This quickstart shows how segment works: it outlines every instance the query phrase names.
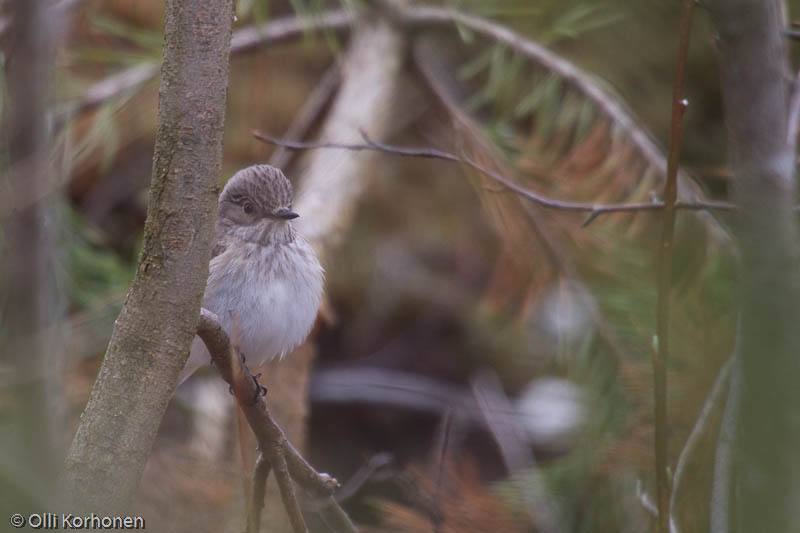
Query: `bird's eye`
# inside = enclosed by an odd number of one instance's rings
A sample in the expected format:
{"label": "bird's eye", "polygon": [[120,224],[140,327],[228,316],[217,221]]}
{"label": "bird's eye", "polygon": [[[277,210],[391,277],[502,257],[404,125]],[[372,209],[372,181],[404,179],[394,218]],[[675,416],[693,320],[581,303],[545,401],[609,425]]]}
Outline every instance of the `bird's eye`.
{"label": "bird's eye", "polygon": [[247,202],[243,204],[243,209],[246,214],[251,214],[254,212],[254,208],[252,204],[248,202]]}

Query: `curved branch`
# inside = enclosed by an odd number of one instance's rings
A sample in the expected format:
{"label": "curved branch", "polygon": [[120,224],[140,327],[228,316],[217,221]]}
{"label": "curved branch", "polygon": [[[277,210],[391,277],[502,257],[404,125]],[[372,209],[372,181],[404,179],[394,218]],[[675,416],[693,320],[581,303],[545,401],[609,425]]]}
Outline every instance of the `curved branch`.
{"label": "curved branch", "polygon": [[397,5],[392,8],[406,24],[413,26],[442,26],[463,27],[503,44],[525,57],[543,66],[566,81],[588,97],[617,125],[630,137],[633,143],[650,164],[659,170],[661,174],[666,175],[667,166],[661,150],[643,129],[639,126],[626,108],[620,103],[620,99],[612,96],[593,78],[575,65],[539,44],[516,33],[507,27],[484,18],[462,12],[456,9],[422,6],[407,8]]}
{"label": "curved branch", "polygon": [[[234,32],[231,39],[230,54],[236,55],[252,51],[260,46],[282,42],[295,38],[307,32],[316,32],[326,30],[339,30],[348,28],[352,21],[351,15],[343,10],[326,11],[307,19],[296,17],[284,17],[259,25],[245,27]],[[88,111],[100,105],[107,100],[118,97],[127,91],[133,89],[154,78],[159,73],[159,64],[139,64],[109,76],[93,84],[81,99],[66,104],[59,114],[61,116]]]}
{"label": "curved branch", "polygon": [[[466,157],[462,157],[452,153],[431,148],[402,147],[372,141],[362,130],[363,143],[311,142],[303,142],[277,139],[254,129],[252,133],[254,137],[263,142],[293,150],[322,149],[338,149],[354,151],[373,151],[405,156],[445,160],[464,164],[480,172],[514,193],[543,207],[566,211],[588,212],[589,216],[583,225],[587,225],[599,215],[616,212],[654,211],[664,209],[664,203],[660,201],[619,204],[599,204],[558,200],[547,197],[517,184],[500,174]],[[683,202],[679,201],[674,204],[674,209],[732,211],[737,208],[734,204],[718,201],[705,201]]]}

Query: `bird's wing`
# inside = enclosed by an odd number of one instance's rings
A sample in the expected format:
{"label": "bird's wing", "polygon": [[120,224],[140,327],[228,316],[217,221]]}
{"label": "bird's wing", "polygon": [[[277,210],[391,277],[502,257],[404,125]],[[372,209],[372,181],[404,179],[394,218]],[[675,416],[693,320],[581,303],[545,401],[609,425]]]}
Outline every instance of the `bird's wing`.
{"label": "bird's wing", "polygon": [[215,242],[212,251],[211,259],[212,259],[223,253],[226,249],[228,244],[227,240],[224,236],[217,234]]}

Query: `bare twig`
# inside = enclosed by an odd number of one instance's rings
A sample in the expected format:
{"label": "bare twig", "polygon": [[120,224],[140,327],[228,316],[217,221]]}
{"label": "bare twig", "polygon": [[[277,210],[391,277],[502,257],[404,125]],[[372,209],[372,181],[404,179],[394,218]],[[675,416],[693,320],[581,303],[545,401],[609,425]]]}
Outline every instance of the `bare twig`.
{"label": "bare twig", "polygon": [[787,133],[787,144],[792,147],[796,145],[798,133],[798,127],[800,127],[800,72],[798,72],[793,85],[789,109],[789,113]]}
{"label": "bare twig", "polygon": [[441,496],[444,483],[445,473],[446,456],[448,449],[454,417],[454,409],[449,405],[442,416],[442,420],[440,421],[436,447],[437,451],[436,457],[438,464],[436,479],[436,487],[435,496],[438,504],[441,500]]}
{"label": "bare twig", "polygon": [[673,479],[673,487],[670,503],[670,514],[674,516],[677,499],[681,489],[688,462],[703,435],[708,429],[708,424],[714,412],[718,405],[729,379],[733,358],[732,356],[721,368],[718,375],[688,438],[679,456]]}
{"label": "bare twig", "polygon": [[[472,381],[473,394],[498,446],[511,478],[517,482],[519,491],[529,515],[535,526],[537,532],[555,532],[563,530],[564,526],[560,519],[558,507],[551,497],[539,472],[533,455],[519,432],[519,426],[516,421],[503,413],[509,413],[513,410],[496,375],[486,372],[474,377]],[[525,482],[523,483],[520,477],[524,471]]]}
{"label": "bare twig", "polygon": [[281,495],[282,500],[290,520],[290,522],[295,533],[303,533],[308,531],[296,496],[284,454],[280,448],[276,446],[269,455],[269,460],[273,466],[275,476]]}
{"label": "bare twig", "polygon": [[[578,89],[596,104],[601,111],[607,116],[628,136],[646,160],[663,174],[667,174],[661,150],[636,122],[628,110],[621,104],[621,100],[608,94],[596,80],[573,64],[547,49],[545,46],[519,35],[504,25],[454,9],[429,6],[415,6],[411,8],[398,5],[396,10],[405,22],[412,26],[428,26],[435,25],[466,28],[486,37],[503,44],[523,56],[545,67]],[[689,186],[687,182],[681,184],[681,188]]]}
{"label": "bare twig", "polygon": [[[362,132],[365,143],[357,144],[330,142],[305,142],[277,139],[254,129],[253,136],[263,142],[296,150],[319,149],[340,149],[354,151],[375,151],[405,156],[444,160],[464,164],[482,173],[516,194],[541,206],[557,210],[581,212],[589,212],[591,219],[603,214],[618,212],[654,211],[662,209],[665,205],[661,201],[620,204],[598,204],[557,200],[539,194],[517,184],[497,172],[493,171],[466,157],[458,156],[452,153],[431,148],[415,148],[390,145],[373,141]],[[727,202],[703,201],[701,202],[675,202],[675,209],[732,211],[736,209],[735,205]]]}
{"label": "bare twig", "polygon": [[[340,503],[351,497],[368,481],[373,478],[382,477],[388,467],[394,460],[393,454],[386,452],[382,452],[374,455],[364,464],[348,479],[336,490],[335,500]],[[304,509],[316,512],[330,505],[327,499],[316,501],[304,501],[302,505]]]}
{"label": "bare twig", "polygon": [[671,279],[678,180],[678,171],[684,113],[688,103],[683,97],[683,89],[686,67],[694,0],[684,0],[680,24],[677,65],[672,97],[672,110],[666,182],[664,189],[664,204],[661,240],[658,252],[657,340],[652,360],[654,377],[655,442],[655,459],[658,518],[658,533],[669,533],[670,517],[669,513],[670,491],[671,487],[668,472],[667,434],[668,430],[667,401],[667,381],[666,362],[669,356],[669,341],[671,298],[670,283]]}
{"label": "bare twig", "polygon": [[717,532],[725,532],[729,531],[730,504],[733,474],[733,458],[736,435],[738,429],[741,406],[743,377],[741,317],[740,313],[736,328],[736,340],[730,363],[730,382],[723,416],[720,426],[715,453],[710,506],[710,531]]}
{"label": "bare twig", "polygon": [[266,459],[262,452],[259,456],[254,467],[253,482],[247,517],[247,533],[258,533],[260,526],[261,516],[261,512],[263,508],[266,491],[266,484],[271,468],[270,462]]}
{"label": "bare twig", "polygon": [[[275,19],[260,25],[243,28],[234,32],[231,39],[230,54],[235,55],[245,53],[267,44],[272,44],[292,39],[308,31],[337,30],[349,27],[353,17],[344,10],[332,10],[319,13],[311,18],[288,17]],[[140,85],[156,76],[159,71],[159,64],[139,64],[105,78],[92,85],[81,99],[67,104],[61,112],[61,116],[77,112],[87,111]]]}
{"label": "bare twig", "polygon": [[68,103],[60,111],[59,116],[64,117],[76,113],[80,113],[94,108],[113,98],[117,97],[128,91],[136,88],[142,84],[154,78],[159,73],[159,64],[155,63],[144,62],[110,75],[90,86],[80,100]]}
{"label": "bare twig", "polygon": [[[330,100],[340,82],[341,72],[339,64],[332,64],[325,72],[293,120],[285,134],[286,138],[303,138]],[[285,169],[291,159],[291,152],[284,147],[279,146],[273,153],[269,161],[272,166]]]}
{"label": "bare twig", "polygon": [[[646,491],[642,487],[641,479],[637,479],[636,486],[636,496],[643,508],[654,517],[658,519],[659,513],[657,508]],[[680,533],[672,517],[670,515],[669,522],[669,533]]]}
{"label": "bare twig", "polygon": [[[294,508],[299,509],[296,500],[292,501],[294,491],[287,488],[282,477],[285,473],[315,497],[326,500],[329,505],[323,512],[328,517],[335,517],[340,525],[340,531],[356,531],[355,527],[331,496],[338,485],[335,479],[326,474],[317,473],[286,439],[282,431],[272,418],[267,408],[264,398],[258,394],[258,387],[239,357],[231,357],[231,344],[228,336],[213,313],[202,308],[199,318],[197,332],[206,345],[217,369],[233,390],[240,408],[254,432],[260,448],[274,471],[279,483],[283,500],[296,531],[300,530]],[[261,489],[253,490],[254,496]],[[254,482],[260,478],[254,475]]]}

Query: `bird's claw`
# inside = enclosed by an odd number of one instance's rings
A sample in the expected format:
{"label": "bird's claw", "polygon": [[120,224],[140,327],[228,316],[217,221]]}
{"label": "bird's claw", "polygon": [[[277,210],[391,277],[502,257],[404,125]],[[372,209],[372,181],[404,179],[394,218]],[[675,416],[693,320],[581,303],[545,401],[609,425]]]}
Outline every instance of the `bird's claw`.
{"label": "bird's claw", "polygon": [[[254,375],[250,372],[245,363],[246,362],[246,358],[244,353],[240,351],[240,355],[243,366],[247,369],[256,385],[256,392],[251,403],[252,406],[257,402],[259,398],[266,396],[268,389],[261,384],[258,380],[262,375],[261,373]],[[234,395],[234,393],[232,385],[229,385],[229,393]]]}
{"label": "bird's claw", "polygon": [[258,373],[256,376],[251,374],[251,378],[252,378],[256,385],[256,392],[251,404],[255,404],[259,398],[266,396],[267,392],[268,392],[267,388],[262,385],[258,380],[259,377],[261,377],[262,373]]}

